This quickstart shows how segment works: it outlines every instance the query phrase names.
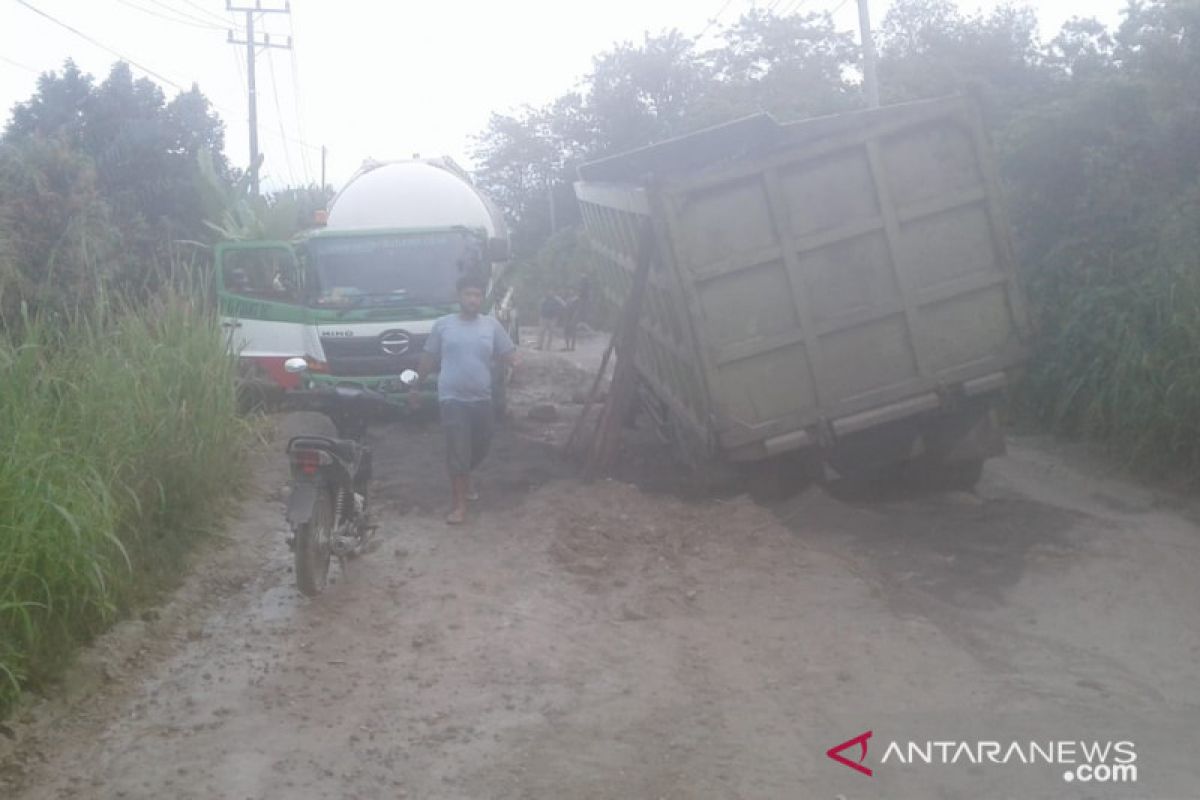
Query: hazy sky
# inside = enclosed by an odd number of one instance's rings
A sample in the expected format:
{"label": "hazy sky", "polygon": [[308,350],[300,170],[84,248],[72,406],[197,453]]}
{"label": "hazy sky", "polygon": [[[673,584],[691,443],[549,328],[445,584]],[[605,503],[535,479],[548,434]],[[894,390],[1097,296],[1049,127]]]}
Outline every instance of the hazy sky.
{"label": "hazy sky", "polygon": [[[293,33],[295,50],[264,50],[258,57],[260,147],[265,154],[264,187],[319,178],[321,144],[328,146],[328,180],[337,185],[365,159],[449,154],[469,166],[470,137],[483,129],[490,113],[542,103],[571,88],[589,69],[592,56],[618,41],[639,41],[644,33],[675,27],[691,35],[703,31],[715,14],[725,24],[755,4],[750,0],[529,0],[434,2],[410,0],[291,0],[291,14],[263,14],[256,24],[280,43]],[[27,0],[28,4],[72,27],[104,47],[60,27],[16,0],[0,0],[0,104],[6,120],[12,105],[31,96],[38,72],[58,68],[68,56],[101,80],[115,59],[112,50],[163,78],[185,87],[197,81],[227,124],[227,153],[236,164],[245,164],[248,154],[244,48],[225,43],[228,27],[241,37],[246,15],[226,13],[223,0]],[[1034,0],[1045,37],[1071,16],[1096,16],[1110,24],[1117,23],[1124,0]],[[831,10],[840,29],[858,28],[854,0],[758,0],[758,5],[782,10]],[[891,0],[872,0],[873,25],[877,28]],[[285,0],[259,0],[263,7],[282,8]],[[959,5],[972,11],[980,5],[969,0]]]}

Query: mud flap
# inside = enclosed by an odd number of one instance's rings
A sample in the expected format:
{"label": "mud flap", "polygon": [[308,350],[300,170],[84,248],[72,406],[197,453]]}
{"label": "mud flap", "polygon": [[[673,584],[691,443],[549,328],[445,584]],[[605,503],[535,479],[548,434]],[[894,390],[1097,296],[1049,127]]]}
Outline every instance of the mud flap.
{"label": "mud flap", "polygon": [[294,483],[289,497],[285,516],[288,523],[294,526],[309,522],[312,518],[318,487],[315,483]]}

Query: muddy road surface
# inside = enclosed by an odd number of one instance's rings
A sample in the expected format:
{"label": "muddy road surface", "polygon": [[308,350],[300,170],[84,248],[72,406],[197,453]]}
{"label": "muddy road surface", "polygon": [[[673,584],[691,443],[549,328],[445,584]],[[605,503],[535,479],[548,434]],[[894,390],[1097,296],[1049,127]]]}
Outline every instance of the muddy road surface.
{"label": "muddy road surface", "polygon": [[[567,434],[585,373],[559,357],[532,353],[514,391],[515,420],[500,430],[469,525],[447,528],[441,442],[436,427],[417,423],[375,430],[381,550],[350,564],[324,596],[309,601],[295,591],[282,520],[284,465],[278,439],[260,463],[256,487],[222,542],[199,555],[193,575],[167,605],[118,626],[84,655],[58,700],[27,703],[0,736],[0,797],[19,798],[717,798],[1199,797],[1200,531],[1187,501],[1116,478],[1097,462],[1038,440],[1015,440],[973,494],[834,496],[819,487],[763,505],[737,493],[705,498],[670,492],[669,467],[650,450],[630,455],[629,481],[579,482],[553,446]],[[1110,771],[1084,770],[1079,742],[1128,742],[1138,772],[1115,778],[1122,750],[1101,758]],[[891,749],[944,741],[971,745],[948,764]],[[827,756],[826,750],[869,731],[860,771]],[[1028,758],[1030,742],[1072,745],[1051,763]],[[529,406],[555,402],[559,421],[530,421]],[[979,742],[1002,742],[1005,762],[976,758]],[[283,421],[281,434],[315,424],[299,414]],[[839,754],[859,766],[857,743]]]}

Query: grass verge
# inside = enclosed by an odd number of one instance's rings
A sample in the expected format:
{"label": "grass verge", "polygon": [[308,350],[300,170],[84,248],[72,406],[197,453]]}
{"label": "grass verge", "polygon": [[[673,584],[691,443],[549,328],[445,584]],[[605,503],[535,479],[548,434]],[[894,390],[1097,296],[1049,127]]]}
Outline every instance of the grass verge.
{"label": "grass verge", "polygon": [[1060,434],[1099,442],[1133,468],[1161,477],[1170,475],[1188,484],[1200,477],[1200,270],[1194,264],[1183,268],[1160,267],[1123,280],[1057,293],[1063,301],[1049,314],[1023,393],[1024,405],[1043,425]]}
{"label": "grass verge", "polygon": [[23,326],[19,339],[0,337],[0,439],[8,450],[0,464],[0,718],[26,687],[37,690],[61,671],[76,647],[106,627],[123,612],[153,597],[176,579],[197,536],[210,529],[221,503],[241,482],[248,427],[237,415],[234,360],[228,356],[218,323],[201,300],[170,292],[134,310],[110,311],[68,321],[34,320]]}

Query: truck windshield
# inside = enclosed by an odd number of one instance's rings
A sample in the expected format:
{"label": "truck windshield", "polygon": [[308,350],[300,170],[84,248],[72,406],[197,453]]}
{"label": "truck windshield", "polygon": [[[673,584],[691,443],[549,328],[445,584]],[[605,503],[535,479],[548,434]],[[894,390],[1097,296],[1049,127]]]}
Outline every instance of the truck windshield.
{"label": "truck windshield", "polygon": [[309,254],[316,283],[312,298],[316,306],[339,307],[373,305],[442,305],[455,302],[456,296],[455,283],[462,272],[482,267],[481,246],[475,237],[465,232],[419,234],[382,234],[378,236],[358,236],[318,238],[309,242]]}

